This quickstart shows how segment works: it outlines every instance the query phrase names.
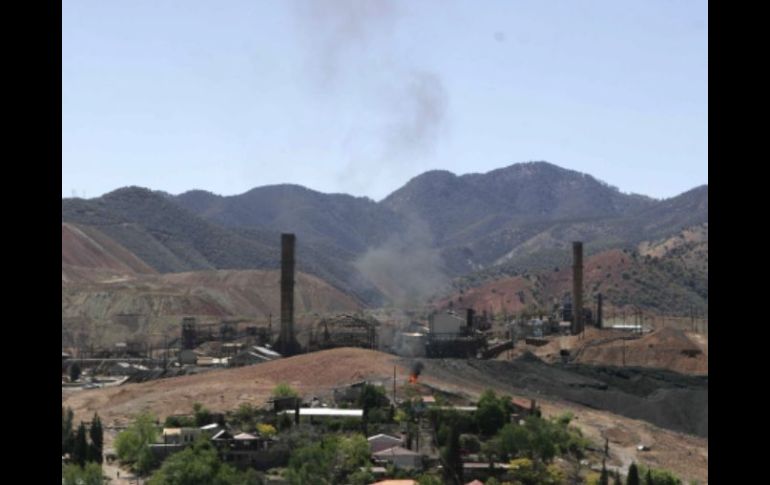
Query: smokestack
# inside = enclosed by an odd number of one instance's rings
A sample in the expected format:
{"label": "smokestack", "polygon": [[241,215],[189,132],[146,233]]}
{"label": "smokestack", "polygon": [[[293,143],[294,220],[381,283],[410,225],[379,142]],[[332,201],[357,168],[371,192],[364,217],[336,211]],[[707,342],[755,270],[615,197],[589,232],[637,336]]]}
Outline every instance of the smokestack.
{"label": "smokestack", "polygon": [[470,329],[473,327],[474,313],[475,313],[473,309],[468,307],[467,311],[466,320],[467,327]]}
{"label": "smokestack", "polygon": [[581,241],[575,241],[573,244],[573,311],[572,334],[580,334],[583,330],[583,246]]}
{"label": "smokestack", "polygon": [[596,324],[598,328],[603,328],[602,313],[603,302],[602,295],[601,293],[598,293],[597,298],[597,313],[596,320],[597,324]]}
{"label": "smokestack", "polygon": [[294,329],[294,280],[295,260],[294,256],[295,242],[295,234],[282,234],[281,267],[281,278],[280,282],[281,292],[281,323],[279,339],[276,345],[278,351],[284,355],[292,355],[299,352],[299,346],[295,338]]}

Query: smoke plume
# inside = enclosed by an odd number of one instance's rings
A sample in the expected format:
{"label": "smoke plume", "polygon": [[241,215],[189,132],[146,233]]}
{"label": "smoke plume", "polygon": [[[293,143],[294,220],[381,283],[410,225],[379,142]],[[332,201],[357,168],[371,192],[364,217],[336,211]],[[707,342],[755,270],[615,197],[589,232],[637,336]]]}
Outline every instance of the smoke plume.
{"label": "smoke plume", "polygon": [[423,305],[426,298],[435,294],[449,283],[449,279],[443,270],[443,262],[437,249],[433,247],[431,235],[426,225],[415,219],[410,222],[405,231],[392,236],[381,245],[366,251],[354,264],[363,275],[372,282],[400,308],[414,308]]}
{"label": "smoke plume", "polygon": [[347,134],[339,142],[347,157],[347,165],[336,177],[348,190],[354,183],[359,191],[388,178],[400,183],[405,170],[415,170],[422,158],[433,153],[446,127],[449,97],[442,78],[427,66],[419,66],[403,61],[403,53],[398,51],[394,34],[400,17],[405,13],[398,7],[409,7],[390,0],[293,0],[294,12],[307,52],[308,65],[311,69],[308,77],[322,99],[343,88],[347,96],[355,96],[359,105],[354,113],[335,113],[339,119],[348,119]]}

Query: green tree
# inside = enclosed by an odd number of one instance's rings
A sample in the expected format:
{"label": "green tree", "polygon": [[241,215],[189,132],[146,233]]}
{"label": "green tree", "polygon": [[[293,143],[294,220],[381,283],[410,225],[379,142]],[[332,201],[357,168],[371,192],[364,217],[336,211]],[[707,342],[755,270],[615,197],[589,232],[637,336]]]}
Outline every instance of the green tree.
{"label": "green tree", "polygon": [[[291,455],[285,476],[291,484],[301,485],[311,483],[320,485],[344,483],[361,468],[369,464],[369,451],[368,442],[361,434],[345,437],[337,435],[326,435],[319,441],[308,443],[294,450]],[[356,474],[357,479],[362,478]]]}
{"label": "green tree", "polygon": [[81,467],[84,467],[87,460],[88,451],[87,434],[85,423],[81,422],[78,428],[73,445],[72,460],[73,462]]}
{"label": "green tree", "polygon": [[445,482],[463,485],[463,467],[459,439],[459,432],[455,426],[449,427],[449,434],[446,447],[442,450],[441,457],[444,468]]}
{"label": "green tree", "polygon": [[629,467],[628,474],[626,480],[626,485],[640,485],[640,480],[637,465],[633,462]]}
{"label": "green tree", "polygon": [[645,485],[655,485],[655,481],[654,480],[650,469],[648,469],[646,474],[645,475]]}
{"label": "green tree", "polygon": [[431,474],[427,473],[419,476],[417,480],[419,485],[441,485],[444,483],[439,475]]}
{"label": "green tree", "polygon": [[479,430],[483,436],[493,436],[502,426],[508,422],[508,410],[503,399],[499,399],[492,389],[487,389],[482,395],[479,401],[477,410],[475,414]]}
{"label": "green tree", "polygon": [[200,403],[197,402],[193,404],[193,408],[195,425],[198,427],[204,426],[212,423],[213,419],[210,411],[206,408]]}
{"label": "green tree", "polygon": [[188,485],[201,484],[224,485],[260,485],[261,481],[253,469],[245,472],[240,472],[219,460],[216,449],[204,438],[200,438],[190,447],[167,458],[159,469],[153,473],[149,480],[147,485]]}
{"label": "green tree", "polygon": [[76,464],[69,464],[62,468],[62,485],[103,485],[103,474],[101,466],[95,463],[87,463],[84,468]]}
{"label": "green tree", "polygon": [[531,439],[529,431],[523,426],[515,424],[507,424],[498,432],[499,453],[503,460],[504,458],[521,456],[530,453],[531,447]]}
{"label": "green tree", "polygon": [[608,472],[606,468],[603,463],[600,477],[599,480],[599,485],[609,485],[609,476]]}
{"label": "green tree", "polygon": [[74,362],[69,368],[69,372],[70,382],[74,382],[78,380],[81,374],[81,368],[78,362]]}
{"label": "green tree", "polygon": [[128,428],[117,435],[114,443],[115,447],[116,453],[121,462],[131,465],[133,469],[141,473],[146,473],[151,469],[154,464],[151,453],[149,449],[149,444],[156,442],[158,431],[155,424],[156,419],[151,413],[142,413],[137,415],[133,422]]}
{"label": "green tree", "polygon": [[623,485],[623,482],[619,471],[616,470],[614,476],[614,480],[613,485]]}
{"label": "green tree", "polygon": [[280,398],[283,397],[299,397],[298,392],[286,383],[280,383],[272,390],[272,396]]}
{"label": "green tree", "polygon": [[73,423],[74,415],[72,409],[68,407],[66,410],[62,406],[62,455],[68,453],[72,453],[73,439]]}
{"label": "green tree", "polygon": [[89,445],[88,460],[96,463],[101,464],[103,460],[103,431],[100,419],[95,412],[89,431],[90,443]]}

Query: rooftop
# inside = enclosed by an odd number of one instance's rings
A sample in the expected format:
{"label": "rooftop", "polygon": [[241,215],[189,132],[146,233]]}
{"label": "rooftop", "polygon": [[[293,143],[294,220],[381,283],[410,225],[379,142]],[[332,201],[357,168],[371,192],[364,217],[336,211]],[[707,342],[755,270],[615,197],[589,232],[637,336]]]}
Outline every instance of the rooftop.
{"label": "rooftop", "polygon": [[[348,417],[363,417],[363,409],[349,409],[327,408],[299,408],[300,416],[325,416]],[[290,414],[294,414],[295,410],[285,410],[280,413]]]}
{"label": "rooftop", "polygon": [[393,456],[397,455],[402,456],[414,456],[421,455],[418,453],[400,446],[396,446],[374,453],[373,452],[373,456]]}

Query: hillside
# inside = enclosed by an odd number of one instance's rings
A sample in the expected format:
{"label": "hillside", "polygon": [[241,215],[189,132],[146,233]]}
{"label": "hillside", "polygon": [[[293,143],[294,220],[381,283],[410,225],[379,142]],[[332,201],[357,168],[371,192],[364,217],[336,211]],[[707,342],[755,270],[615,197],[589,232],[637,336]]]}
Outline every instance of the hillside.
{"label": "hillside", "polygon": [[[627,369],[622,376],[612,369],[563,369],[528,358],[513,362],[467,361],[451,359],[428,359],[420,377],[419,392],[426,395],[437,391],[454,394],[468,400],[476,400],[487,387],[499,393],[534,398],[548,417],[569,411],[575,415],[575,422],[594,443],[600,444],[609,439],[612,458],[666,467],[689,479],[705,480],[708,458],[707,439],[666,429],[672,427],[707,425],[707,380],[659,372]],[[406,382],[413,361],[370,350],[340,348],[291,357],[257,365],[93,390],[62,392],[62,404],[74,410],[76,419],[87,419],[97,410],[106,426],[124,425],[140,410],[148,410],[163,418],[169,415],[189,413],[195,401],[216,412],[233,411],[242,403],[264,405],[277,383],[288,383],[307,399],[313,396],[329,397],[333,389],[366,379],[381,383],[390,391],[394,369],[397,373],[397,395],[401,397],[413,386]],[[650,452],[637,452],[636,447],[640,442],[652,447]],[[683,413],[682,408],[695,404],[699,413]]]}
{"label": "hillside", "polygon": [[[402,306],[440,290],[452,278],[467,276],[482,281],[569,266],[571,240],[584,240],[587,257],[611,249],[631,249],[646,241],[673,237],[684,228],[708,222],[708,186],[703,186],[664,201],[623,193],[591,176],[543,162],[516,164],[483,174],[456,175],[446,171],[429,171],[413,179],[380,202],[342,194],[325,194],[294,185],[261,186],[243,194],[225,197],[198,190],[175,196],[134,187],[120,189],[96,199],[62,199],[62,221],[98,231],[126,249],[151,268],[161,273],[222,269],[277,269],[280,232],[295,232],[298,238],[298,270],[315,275],[373,308],[391,302]],[[668,266],[664,273],[676,273],[680,267],[674,258],[661,258]],[[659,282],[653,271],[648,286]],[[690,281],[704,294],[699,281]],[[673,302],[689,299],[680,294]]]}
{"label": "hillside", "polygon": [[[218,323],[223,319],[242,319],[266,324],[269,314],[276,323],[280,314],[279,271],[251,270],[238,271],[228,270],[218,270],[157,275],[137,275],[99,280],[100,272],[81,282],[62,282],[63,345],[69,345],[79,332],[87,332],[95,345],[108,344],[138,336],[166,334],[172,338],[177,336],[182,317],[193,316],[204,322]],[[332,287],[313,275],[298,273],[296,277],[295,310],[300,331],[319,314],[359,311],[362,306],[360,302]],[[138,315],[138,319],[124,319],[121,315]]]}
{"label": "hillside", "polygon": [[190,191],[175,197],[177,203],[205,219],[230,227],[248,227],[280,232],[293,232],[310,244],[324,243],[354,254],[360,254],[399,229],[403,224],[399,216],[368,198],[356,197],[344,194],[324,194],[300,186],[287,184],[255,188],[243,194],[224,197],[201,191]]}
{"label": "hillside", "polygon": [[156,273],[156,271],[124,247],[96,229],[84,226],[62,223],[62,255],[63,277],[64,279],[65,267],[103,268],[116,272],[132,274],[137,273]]}
{"label": "hillside", "polygon": [[[603,294],[606,312],[629,310],[637,307],[647,312],[659,314],[685,314],[692,306],[702,313],[708,309],[708,229],[707,224],[686,229],[672,238],[639,244],[642,251],[613,249],[600,252],[587,257],[584,262],[584,283],[586,300],[593,303],[598,292]],[[561,301],[565,294],[571,293],[572,277],[570,262],[571,252],[565,247],[564,264],[539,271],[525,271],[512,276],[491,275],[483,271],[457,280],[455,293],[438,301],[437,305],[442,308],[451,304],[458,307],[468,306],[497,313],[516,313],[528,308],[550,309],[554,301]]]}
{"label": "hillside", "polygon": [[[166,196],[144,189],[133,187],[117,190],[96,199],[63,199],[62,204],[62,221],[94,228],[118,242],[142,261],[159,272],[166,273],[218,269],[274,269],[279,267],[280,232],[251,228],[228,228],[206,220],[181,207]],[[297,250],[297,269],[316,275],[334,286],[371,304],[379,303],[382,297],[376,288],[360,276],[349,262],[341,258],[337,249],[320,246],[318,250],[311,244],[300,239]]]}

